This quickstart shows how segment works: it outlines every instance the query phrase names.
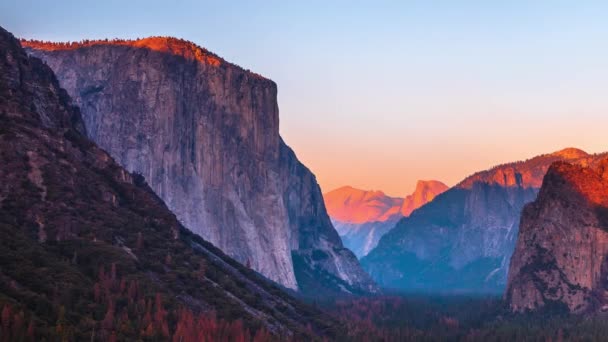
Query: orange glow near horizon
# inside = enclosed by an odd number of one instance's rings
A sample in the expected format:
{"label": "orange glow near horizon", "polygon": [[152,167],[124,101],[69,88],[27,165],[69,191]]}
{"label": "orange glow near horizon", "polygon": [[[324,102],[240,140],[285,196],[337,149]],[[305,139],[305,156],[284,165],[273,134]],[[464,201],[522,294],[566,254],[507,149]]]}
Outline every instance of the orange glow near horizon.
{"label": "orange glow near horizon", "polygon": [[[364,190],[380,190],[390,196],[403,197],[411,193],[419,179],[435,179],[452,186],[473,173],[504,163],[527,159],[542,154],[554,152],[566,147],[577,147],[589,153],[598,153],[608,151],[608,145],[602,125],[589,125],[587,120],[574,121],[565,119],[560,121],[545,124],[542,132],[538,132],[533,124],[521,127],[516,124],[507,124],[485,125],[478,123],[466,128],[467,132],[481,132],[475,136],[456,137],[454,132],[462,132],[468,124],[462,123],[451,126],[447,123],[433,126],[435,131],[422,140],[407,135],[414,128],[404,125],[404,134],[393,133],[398,127],[377,128],[378,133],[370,126],[368,136],[363,138],[355,126],[349,127],[342,125],[333,132],[329,130],[317,130],[314,139],[297,134],[307,129],[300,126],[296,133],[288,128],[282,130],[286,141],[296,152],[299,159],[314,172],[324,194],[345,185]],[[319,127],[306,127],[313,131]],[[388,132],[383,135],[378,132]]]}

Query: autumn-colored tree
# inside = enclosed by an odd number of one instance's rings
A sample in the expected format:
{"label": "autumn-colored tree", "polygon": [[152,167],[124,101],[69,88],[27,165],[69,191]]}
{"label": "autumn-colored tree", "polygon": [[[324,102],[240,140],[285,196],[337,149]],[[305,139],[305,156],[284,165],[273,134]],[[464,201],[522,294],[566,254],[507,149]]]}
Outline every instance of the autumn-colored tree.
{"label": "autumn-colored tree", "polygon": [[13,317],[12,328],[11,326],[12,334],[12,339],[16,341],[22,341],[25,335],[24,323],[25,325],[24,319],[24,315],[23,311],[19,311],[21,312],[15,314]]}
{"label": "autumn-colored tree", "polygon": [[147,330],[148,326],[151,326],[153,322],[152,319],[152,305],[151,301],[147,300],[145,302],[145,314],[142,322],[144,326]]}
{"label": "autumn-colored tree", "polygon": [[11,306],[9,305],[5,305],[2,310],[1,319],[1,325],[3,334],[8,334],[10,326],[11,310]]}
{"label": "autumn-colored tree", "polygon": [[109,297],[108,302],[107,309],[106,313],[102,322],[102,327],[104,330],[111,331],[114,327],[115,307],[115,303],[113,299]]}
{"label": "autumn-colored tree", "polygon": [[167,312],[164,308],[162,301],[161,294],[156,292],[155,301],[155,313],[154,318],[155,324],[160,333],[165,337],[169,337],[169,330],[167,320]]}
{"label": "autumn-colored tree", "polygon": [[246,333],[241,320],[237,320],[227,325],[224,328],[224,333],[222,337],[226,341],[245,342],[248,334]]}
{"label": "autumn-colored tree", "polygon": [[189,342],[197,340],[197,334],[195,321],[192,312],[183,308],[178,311],[178,320],[176,325],[176,329],[172,339],[173,342]]}
{"label": "autumn-colored tree", "polygon": [[276,339],[264,328],[259,329],[256,333],[253,338],[249,330],[245,328],[241,320],[230,322],[217,319],[214,313],[203,313],[195,315],[189,310],[185,308],[178,309],[176,328],[172,338],[172,342],[230,342],[234,341],[241,342],[248,342],[252,341],[259,342],[268,342]]}
{"label": "autumn-colored tree", "polygon": [[137,300],[137,297],[139,293],[139,285],[136,279],[135,281],[131,281],[128,288],[127,295],[129,302],[129,304],[131,304]]}
{"label": "autumn-colored tree", "polygon": [[275,340],[271,334],[264,328],[259,328],[253,338],[252,342],[270,342],[274,340]]}
{"label": "autumn-colored tree", "polygon": [[1,315],[0,317],[1,321],[0,328],[0,340],[3,342],[12,340],[11,339],[10,324],[11,322],[12,310],[10,305],[5,305],[2,309]]}
{"label": "autumn-colored tree", "polygon": [[67,325],[68,323],[65,317],[65,313],[66,311],[64,305],[59,308],[58,318],[56,322],[55,330],[57,335],[61,341],[69,341],[73,334],[73,329]]}
{"label": "autumn-colored tree", "polygon": [[146,328],[142,334],[143,336],[148,337],[152,337],[156,335],[155,329],[152,323],[149,323]]}

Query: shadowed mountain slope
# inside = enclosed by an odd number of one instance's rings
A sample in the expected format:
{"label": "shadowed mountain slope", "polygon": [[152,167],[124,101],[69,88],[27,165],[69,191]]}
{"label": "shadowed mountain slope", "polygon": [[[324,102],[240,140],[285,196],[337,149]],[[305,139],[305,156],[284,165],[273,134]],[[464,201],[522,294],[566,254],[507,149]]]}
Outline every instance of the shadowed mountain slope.
{"label": "shadowed mountain slope", "polygon": [[500,165],[488,170],[479,172],[469,177],[401,220],[394,228],[381,239],[377,247],[362,260],[362,264],[379,284],[389,287],[412,291],[467,292],[502,292],[506,283],[509,261],[515,247],[521,211],[524,205],[534,200],[547,170],[553,162],[562,160],[581,165],[589,165],[606,155],[590,155],[578,149],[569,148],[550,154],[543,155],[524,161]]}

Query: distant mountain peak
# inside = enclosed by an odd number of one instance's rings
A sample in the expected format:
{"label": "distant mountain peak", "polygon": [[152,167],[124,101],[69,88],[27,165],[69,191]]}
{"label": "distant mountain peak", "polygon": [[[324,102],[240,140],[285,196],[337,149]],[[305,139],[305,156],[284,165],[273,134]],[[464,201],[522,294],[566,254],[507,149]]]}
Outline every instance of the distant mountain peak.
{"label": "distant mountain peak", "polygon": [[362,193],[384,194],[385,194],[382,190],[370,189],[368,190],[355,187],[348,185],[337,188],[337,189],[331,191],[346,191]]}
{"label": "distant mountain peak", "polygon": [[376,190],[368,191],[346,186],[341,187],[324,194],[324,199],[328,213],[342,238],[343,243],[358,256],[362,257],[375,247],[380,238],[387,232],[394,227],[395,223],[404,216],[408,216],[412,211],[434,199],[439,194],[448,189],[447,185],[435,180],[419,180],[413,193],[404,198],[387,196],[384,192]]}
{"label": "distant mountain peak", "polygon": [[555,152],[550,155],[554,156],[559,157],[566,159],[575,159],[584,157],[589,156],[589,154],[583,150],[577,148],[569,147]]}
{"label": "distant mountain peak", "polygon": [[379,190],[365,190],[353,187],[349,185],[347,185],[335,189],[327,193],[328,194],[340,195],[345,197],[352,196],[365,196],[369,197],[376,196],[386,196],[384,192]]}
{"label": "distant mountain peak", "polygon": [[416,197],[417,196],[422,196],[426,198],[428,195],[433,197],[441,193],[449,188],[447,185],[440,181],[434,180],[418,180],[415,190],[412,196]]}
{"label": "distant mountain peak", "polygon": [[402,206],[400,211],[403,216],[409,216],[414,210],[431,201],[438,195],[446,191],[449,187],[443,183],[439,181],[435,180],[418,180],[414,193],[410,195],[405,198]]}
{"label": "distant mountain peak", "polygon": [[437,195],[448,189],[448,186],[441,182],[436,180],[418,180],[414,192],[404,198],[387,196],[383,191],[377,190],[362,190],[348,185],[340,187],[324,194],[325,201],[328,212],[332,220],[352,223],[381,222],[389,220],[401,215],[405,216],[409,215],[412,211],[430,201]]}
{"label": "distant mountain peak", "polygon": [[416,188],[425,187],[433,187],[437,186],[439,187],[443,187],[447,186],[442,182],[437,180],[419,180],[418,179]]}
{"label": "distant mountain peak", "polygon": [[344,186],[328,192],[324,196],[325,203],[329,214],[332,219],[344,222],[357,223],[376,221],[385,221],[398,212],[398,208],[404,199],[387,196],[384,192],[377,190],[364,190],[355,188],[351,186]]}

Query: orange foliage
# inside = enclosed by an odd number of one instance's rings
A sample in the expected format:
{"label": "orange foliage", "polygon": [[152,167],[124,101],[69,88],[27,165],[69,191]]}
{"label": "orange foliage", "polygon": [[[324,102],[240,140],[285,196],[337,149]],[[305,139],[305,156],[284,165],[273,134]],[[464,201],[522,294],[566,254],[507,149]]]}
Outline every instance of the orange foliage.
{"label": "orange foliage", "polygon": [[214,315],[193,314],[190,310],[183,308],[178,311],[178,319],[175,332],[171,341],[178,342],[214,342],[216,341],[221,342],[225,341],[246,342],[250,341],[259,342],[273,341],[273,337],[266,329],[260,328],[252,338],[248,329],[244,328],[242,321],[227,322],[222,320],[217,320]]}
{"label": "orange foliage", "polygon": [[[111,266],[109,275],[102,266],[99,270],[99,281],[95,283],[93,293],[95,298],[95,302],[101,305],[105,304],[106,312],[103,319],[100,323],[100,336],[105,340],[116,340],[122,332],[129,330],[132,325],[141,336],[153,339],[168,340],[185,342],[194,341],[220,341],[264,342],[273,340],[273,335],[264,328],[259,329],[253,334],[246,328],[240,320],[230,322],[219,319],[212,313],[203,313],[195,314],[187,308],[180,308],[171,312],[166,309],[161,294],[156,292],[153,300],[143,297],[137,280],[128,281],[119,277],[115,266]],[[204,273],[206,264],[201,263],[198,272]],[[2,316],[10,316],[10,308],[4,311]],[[125,303],[122,308],[117,307],[117,303]],[[174,326],[170,325],[170,321],[176,322]]]}
{"label": "orange foliage", "polygon": [[33,319],[30,319],[28,324],[26,324],[26,319],[23,311],[14,312],[14,309],[8,304],[0,307],[0,342],[17,341],[35,341],[35,335]]}

